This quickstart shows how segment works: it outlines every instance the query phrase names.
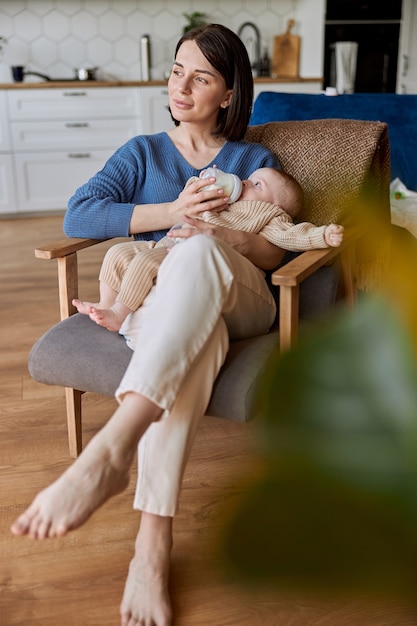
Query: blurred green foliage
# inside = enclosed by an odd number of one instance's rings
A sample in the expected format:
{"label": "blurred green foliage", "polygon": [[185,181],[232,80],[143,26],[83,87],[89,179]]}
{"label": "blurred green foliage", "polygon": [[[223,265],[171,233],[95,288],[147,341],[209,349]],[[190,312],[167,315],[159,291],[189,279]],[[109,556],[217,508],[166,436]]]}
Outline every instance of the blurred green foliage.
{"label": "blurred green foliage", "polygon": [[417,583],[417,306],[414,283],[417,264],[417,241],[403,238],[393,243],[389,267],[380,287],[372,293],[363,294],[353,310],[338,309],[328,318],[301,336],[296,346],[286,353],[274,355],[259,385],[254,409],[263,474],[246,486],[244,495],[229,519],[221,544],[225,562],[242,581],[294,590],[360,593],[369,592],[404,598],[414,603]]}
{"label": "blurred green foliage", "polygon": [[183,28],[183,34],[195,27],[205,25],[207,22],[207,18],[206,14],[201,12],[196,11],[191,13],[182,13],[183,17],[185,17],[187,21]]}

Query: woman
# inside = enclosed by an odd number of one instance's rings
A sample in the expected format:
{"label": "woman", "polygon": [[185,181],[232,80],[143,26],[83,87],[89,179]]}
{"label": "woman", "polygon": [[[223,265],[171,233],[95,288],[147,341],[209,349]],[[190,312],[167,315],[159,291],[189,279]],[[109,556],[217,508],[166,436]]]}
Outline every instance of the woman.
{"label": "woman", "polygon": [[187,179],[213,164],[233,172],[244,180],[257,167],[280,167],[274,155],[262,146],[243,141],[251,110],[253,87],[250,63],[243,43],[230,29],[214,24],[188,31],[178,43],[168,87],[170,111],[175,125],[170,132],[133,138],[112,156],[101,172],[80,188],[70,201],[64,225],[66,235],[102,238],[129,235],[142,239],[161,239],[173,224],[184,221],[194,228],[180,230],[184,243],[174,248],[162,263],[131,361],[117,391],[118,407],[111,419],[96,435],[73,465],[52,485],[40,493],[12,527],[12,533],[37,538],[60,536],[82,524],[103,502],[126,487],[137,446],[139,471],[134,506],[143,512],[121,606],[121,625],[167,626],[173,622],[168,587],[173,518],[177,510],[182,477],[196,430],[208,404],[215,378],[227,354],[229,340],[266,333],[275,317],[275,305],[263,272],[277,266],[284,253],[261,236],[211,225],[196,219],[204,210],[221,211],[229,200],[222,190],[202,191],[208,179],[197,180],[181,193]]}

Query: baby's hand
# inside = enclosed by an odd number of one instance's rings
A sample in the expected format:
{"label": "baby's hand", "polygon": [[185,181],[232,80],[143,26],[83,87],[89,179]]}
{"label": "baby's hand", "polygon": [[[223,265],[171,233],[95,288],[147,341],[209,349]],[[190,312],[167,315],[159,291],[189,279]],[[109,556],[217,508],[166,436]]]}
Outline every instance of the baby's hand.
{"label": "baby's hand", "polygon": [[324,235],[327,245],[332,247],[336,247],[340,246],[343,240],[343,235],[344,229],[342,225],[331,224],[326,227]]}

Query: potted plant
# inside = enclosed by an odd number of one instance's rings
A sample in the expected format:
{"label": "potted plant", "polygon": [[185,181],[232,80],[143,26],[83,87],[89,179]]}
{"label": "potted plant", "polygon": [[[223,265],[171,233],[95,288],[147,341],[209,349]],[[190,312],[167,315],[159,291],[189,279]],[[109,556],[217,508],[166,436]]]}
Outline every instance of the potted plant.
{"label": "potted plant", "polygon": [[205,25],[207,16],[201,12],[196,11],[191,13],[185,13],[181,14],[187,19],[187,21],[183,28],[183,34],[195,27]]}
{"label": "potted plant", "polygon": [[6,45],[8,42],[7,38],[3,36],[0,35],[0,58],[1,58],[4,52]]}

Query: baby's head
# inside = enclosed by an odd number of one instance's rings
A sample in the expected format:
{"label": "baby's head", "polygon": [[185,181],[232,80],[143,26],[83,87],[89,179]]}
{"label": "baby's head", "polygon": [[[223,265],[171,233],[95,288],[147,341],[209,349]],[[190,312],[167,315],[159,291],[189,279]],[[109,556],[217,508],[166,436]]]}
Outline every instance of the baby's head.
{"label": "baby's head", "polygon": [[242,181],[243,190],[239,200],[259,200],[271,203],[277,205],[283,209],[293,218],[298,214],[303,205],[304,194],[300,184],[289,174],[281,170],[269,167],[256,169],[247,180]]}

